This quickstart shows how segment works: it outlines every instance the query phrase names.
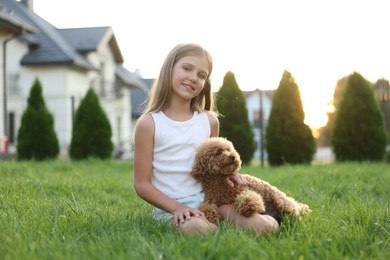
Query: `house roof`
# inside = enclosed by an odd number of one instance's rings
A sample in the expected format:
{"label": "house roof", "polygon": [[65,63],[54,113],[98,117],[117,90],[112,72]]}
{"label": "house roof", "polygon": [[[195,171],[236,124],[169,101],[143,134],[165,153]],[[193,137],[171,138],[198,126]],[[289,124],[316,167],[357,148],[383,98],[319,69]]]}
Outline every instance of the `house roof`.
{"label": "house roof", "polygon": [[[23,65],[38,65],[61,64],[69,64],[86,69],[96,69],[88,60],[75,50],[61,34],[59,30],[44,20],[23,4],[14,0],[2,0],[2,5],[13,12],[24,21],[38,29],[38,31],[32,34],[36,44],[30,44],[30,51],[22,58],[21,63]],[[27,39],[22,36],[23,41]]]}
{"label": "house roof", "polygon": [[145,88],[145,86],[143,80],[134,73],[131,72],[124,68],[122,64],[116,66],[116,72],[115,70],[116,75],[124,84],[138,88]]}
{"label": "house roof", "polygon": [[131,94],[132,118],[139,118],[143,111],[144,111],[151,87],[152,87],[154,79],[140,79],[143,81],[143,85],[140,87],[131,89]]}
{"label": "house roof", "polygon": [[1,2],[0,5],[0,27],[5,29],[8,32],[14,34],[21,34],[25,32],[33,32],[38,30],[33,26],[27,22],[25,21],[20,17],[11,9],[6,8]]}
{"label": "house roof", "polygon": [[114,54],[115,61],[118,63],[123,63],[124,60],[115,37],[115,36],[111,27],[92,27],[88,28],[79,28],[59,29],[60,32],[67,40],[72,46],[73,48],[82,53],[85,53],[93,51],[97,51],[100,45],[104,45],[109,44]]}
{"label": "house roof", "polygon": [[139,78],[122,66],[124,60],[112,29],[110,26],[100,27],[80,28],[58,29],[49,23],[36,14],[24,4],[15,0],[2,0],[0,6],[19,17],[24,23],[31,25],[38,29],[34,33],[18,36],[19,40],[24,42],[29,45],[30,51],[21,59],[21,64],[31,66],[38,65],[69,64],[87,70],[98,70],[84,55],[89,52],[93,52],[98,50],[100,46],[109,45],[113,53],[116,64],[116,75],[125,85],[138,87],[142,87],[143,83]]}

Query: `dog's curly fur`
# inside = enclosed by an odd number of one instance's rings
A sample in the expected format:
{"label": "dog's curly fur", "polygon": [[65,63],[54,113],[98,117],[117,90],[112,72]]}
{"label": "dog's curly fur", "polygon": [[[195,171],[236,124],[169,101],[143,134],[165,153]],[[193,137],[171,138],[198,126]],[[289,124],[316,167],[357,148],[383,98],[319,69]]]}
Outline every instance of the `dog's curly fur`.
{"label": "dog's curly fur", "polygon": [[217,210],[220,205],[227,204],[234,204],[237,208],[239,214],[248,217],[256,213],[272,215],[279,223],[285,215],[292,218],[299,218],[303,215],[310,213],[311,211],[308,205],[298,202],[267,182],[253,176],[241,174],[248,184],[232,187],[227,184],[226,178],[230,175],[237,173],[241,167],[241,161],[240,156],[235,149],[232,143],[225,138],[219,137],[214,137],[208,139],[201,144],[197,150],[194,166],[191,174],[197,180],[201,182],[205,195],[205,199],[199,209],[205,213],[207,219],[211,222],[216,223],[219,221],[220,217]]}

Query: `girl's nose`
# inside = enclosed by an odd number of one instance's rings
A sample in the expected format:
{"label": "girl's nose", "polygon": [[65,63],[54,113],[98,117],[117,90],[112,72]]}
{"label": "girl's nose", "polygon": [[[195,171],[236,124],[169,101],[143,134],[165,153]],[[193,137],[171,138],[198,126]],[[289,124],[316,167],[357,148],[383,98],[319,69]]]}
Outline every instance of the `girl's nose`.
{"label": "girl's nose", "polygon": [[190,81],[196,83],[197,81],[197,76],[195,75],[190,75],[189,78]]}

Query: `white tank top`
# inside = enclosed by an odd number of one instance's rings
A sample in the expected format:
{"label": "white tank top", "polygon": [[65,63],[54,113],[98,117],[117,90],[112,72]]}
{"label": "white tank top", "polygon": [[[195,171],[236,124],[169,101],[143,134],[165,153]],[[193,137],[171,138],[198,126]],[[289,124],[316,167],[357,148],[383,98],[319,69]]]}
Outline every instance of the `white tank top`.
{"label": "white tank top", "polygon": [[200,192],[202,189],[200,183],[193,178],[190,174],[193,166],[196,149],[202,141],[210,137],[211,131],[207,113],[201,113],[195,112],[192,118],[186,121],[175,121],[169,118],[162,112],[151,113],[154,120],[155,128],[153,161],[152,165],[153,169],[152,179],[151,181],[154,186],[168,196],[175,199],[185,197]]}

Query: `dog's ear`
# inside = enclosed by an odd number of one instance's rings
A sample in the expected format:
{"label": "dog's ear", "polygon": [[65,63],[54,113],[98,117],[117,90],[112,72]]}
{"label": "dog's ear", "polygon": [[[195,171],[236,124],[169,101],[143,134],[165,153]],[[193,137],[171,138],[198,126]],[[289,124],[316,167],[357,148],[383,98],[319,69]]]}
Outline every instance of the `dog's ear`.
{"label": "dog's ear", "polygon": [[209,153],[210,151],[206,149],[199,149],[196,154],[195,156],[195,160],[191,174],[196,180],[202,180],[204,176],[208,175],[210,164],[210,157],[211,155]]}
{"label": "dog's ear", "polygon": [[202,156],[198,153],[196,153],[195,158],[195,159],[191,174],[196,180],[200,180],[202,179],[202,175],[204,175],[204,171],[205,172],[203,168],[204,164],[202,162]]}

